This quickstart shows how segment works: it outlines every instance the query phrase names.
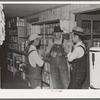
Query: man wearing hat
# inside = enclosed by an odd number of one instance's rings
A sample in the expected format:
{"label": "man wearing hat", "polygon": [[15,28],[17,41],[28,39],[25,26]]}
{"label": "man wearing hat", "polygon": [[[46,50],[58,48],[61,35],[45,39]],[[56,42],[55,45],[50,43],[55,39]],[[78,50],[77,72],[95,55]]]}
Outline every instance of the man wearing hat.
{"label": "man wearing hat", "polygon": [[62,34],[63,32],[60,28],[60,26],[55,26],[54,29],[54,33],[53,31],[54,37],[54,42],[51,48],[49,53],[50,59],[50,64],[51,74],[51,78],[54,90],[55,89],[67,89],[69,84],[68,69],[65,56],[64,55],[64,46],[62,44]]}
{"label": "man wearing hat", "polygon": [[37,34],[32,34],[29,38],[29,45],[28,56],[28,60],[29,64],[30,64],[28,73],[30,85],[31,85],[31,88],[36,89],[42,88],[41,87],[41,79],[42,75],[41,68],[43,66],[44,62],[39,55],[37,51],[37,48],[36,48],[39,44],[40,40],[40,36]]}
{"label": "man wearing hat", "polygon": [[82,85],[86,77],[86,50],[85,46],[82,41],[83,41],[84,33],[83,34],[83,29],[80,27],[74,27],[72,31],[72,40],[74,44],[74,48],[72,52],[71,50],[67,56],[68,60],[68,61],[72,63],[71,77],[69,87],[69,89],[81,89],[82,87]]}

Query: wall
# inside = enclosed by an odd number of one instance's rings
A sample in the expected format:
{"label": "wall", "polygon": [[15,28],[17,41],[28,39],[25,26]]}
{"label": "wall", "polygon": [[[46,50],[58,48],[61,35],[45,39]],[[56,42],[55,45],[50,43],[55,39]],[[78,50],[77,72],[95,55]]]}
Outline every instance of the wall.
{"label": "wall", "polygon": [[[38,12],[35,14],[27,16],[27,20],[30,24],[34,23],[36,20],[34,19],[37,19],[37,22],[42,22],[46,21],[59,19],[64,20],[65,19],[69,21],[69,33],[71,31],[74,26],[76,26],[75,18],[75,14],[78,13],[93,9],[93,8],[97,8],[96,7],[95,5],[87,4],[68,4],[55,8],[53,8],[42,11],[38,13]],[[31,20],[31,22],[28,21]],[[28,31],[27,33],[29,33]],[[33,19],[33,22],[32,21]]]}
{"label": "wall", "polygon": [[[95,10],[100,9],[100,4],[68,4],[58,7],[49,9],[39,12],[36,13],[28,16],[26,17],[27,21],[26,19],[27,22],[26,29],[27,32],[26,32],[28,36],[30,34],[31,24],[37,22],[44,22],[52,20],[60,19],[62,20],[66,20],[70,22],[68,24],[69,28],[68,32],[71,32],[73,27],[77,25],[77,24],[75,20],[75,15],[81,13]],[[83,18],[82,16],[78,18]],[[80,23],[79,21],[78,24]]]}

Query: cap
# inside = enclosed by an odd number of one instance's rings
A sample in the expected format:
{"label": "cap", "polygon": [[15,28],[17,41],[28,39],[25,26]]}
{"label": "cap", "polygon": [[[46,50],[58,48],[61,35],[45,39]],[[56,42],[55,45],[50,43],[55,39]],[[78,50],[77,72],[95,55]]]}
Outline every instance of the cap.
{"label": "cap", "polygon": [[79,35],[82,35],[83,37],[84,33],[84,32],[82,28],[80,27],[74,27],[72,31],[73,32]]}
{"label": "cap", "polygon": [[41,37],[37,34],[32,34],[31,36],[30,34],[29,41],[32,41],[38,38],[39,38]]}

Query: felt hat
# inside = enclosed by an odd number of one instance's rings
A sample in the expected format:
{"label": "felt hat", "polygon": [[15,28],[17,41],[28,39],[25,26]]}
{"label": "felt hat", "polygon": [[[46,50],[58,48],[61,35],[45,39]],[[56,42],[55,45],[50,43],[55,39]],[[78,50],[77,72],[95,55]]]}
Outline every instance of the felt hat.
{"label": "felt hat", "polygon": [[84,33],[84,32],[82,28],[80,27],[74,27],[72,31],[74,33],[78,35],[82,35],[83,37]]}
{"label": "felt hat", "polygon": [[31,36],[30,34],[29,41],[32,41],[38,38],[39,38],[41,37],[37,34],[32,34]]}
{"label": "felt hat", "polygon": [[61,26],[55,26],[54,29],[53,33],[59,32],[63,32],[60,27]]}

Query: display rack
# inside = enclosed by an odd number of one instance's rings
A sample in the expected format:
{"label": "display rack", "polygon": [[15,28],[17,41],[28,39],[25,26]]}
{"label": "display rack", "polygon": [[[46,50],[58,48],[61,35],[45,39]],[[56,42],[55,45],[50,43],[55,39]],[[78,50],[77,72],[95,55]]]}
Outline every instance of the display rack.
{"label": "display rack", "polygon": [[27,40],[25,33],[25,20],[22,18],[16,17],[14,18],[13,18],[7,21],[6,27],[6,31],[8,39],[8,53],[7,60],[8,70],[12,72],[14,77],[15,75],[16,77],[16,74],[20,76],[21,78],[25,80],[26,77],[24,76],[26,75],[24,69],[23,71],[23,66],[26,66],[26,53],[24,52],[26,48],[27,44],[26,40]]}

